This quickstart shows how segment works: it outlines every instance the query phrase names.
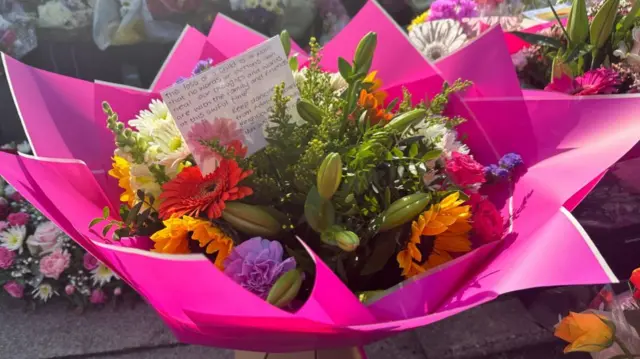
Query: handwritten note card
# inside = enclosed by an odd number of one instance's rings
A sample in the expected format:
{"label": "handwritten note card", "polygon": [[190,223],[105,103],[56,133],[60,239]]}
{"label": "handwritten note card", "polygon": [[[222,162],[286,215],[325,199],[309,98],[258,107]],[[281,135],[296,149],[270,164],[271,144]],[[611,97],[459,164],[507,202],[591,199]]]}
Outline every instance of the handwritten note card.
{"label": "handwritten note card", "polygon": [[285,86],[285,95],[291,97],[290,109],[294,109],[299,93],[279,38],[276,36],[255,47],[204,72],[171,87],[162,92],[162,96],[203,174],[211,173],[217,166],[220,156],[208,146],[203,145],[201,141],[217,140],[218,145],[227,149],[232,148],[236,153],[250,155],[265,147],[266,143],[263,130],[268,121],[274,87],[284,82]]}

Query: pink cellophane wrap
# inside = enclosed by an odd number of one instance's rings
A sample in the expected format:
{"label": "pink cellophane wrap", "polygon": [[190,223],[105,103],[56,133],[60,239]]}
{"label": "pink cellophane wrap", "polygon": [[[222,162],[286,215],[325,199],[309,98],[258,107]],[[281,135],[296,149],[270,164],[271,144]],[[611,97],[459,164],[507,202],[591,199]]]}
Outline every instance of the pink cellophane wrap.
{"label": "pink cellophane wrap", "polygon": [[416,102],[438,91],[444,82],[462,78],[475,82],[467,92],[452,98],[447,112],[469,119],[460,129],[477,160],[484,164],[495,163],[502,154],[513,151],[522,155],[527,169],[507,196],[493,198],[505,216],[514,215],[504,240],[485,245],[441,267],[394,287],[384,296],[365,307],[316,255],[308,250],[316,263],[317,275],[310,298],[298,312],[291,313],[275,308],[237,285],[202,255],[160,255],[136,248],[150,243],[132,238],[115,244],[87,226],[108,205],[115,214],[118,200],[114,182],[107,177],[114,145],[100,109],[101,101],[108,100],[124,121],[131,118],[178,76],[186,76],[199,59],[212,56],[216,62],[235,55],[265,39],[226,18],[218,17],[208,38],[192,29],[186,30],[149,91],[102,83],[90,83],[37,70],[5,56],[4,60],[18,109],[38,158],[0,153],[0,174],[55,223],[141,293],[182,342],[254,351],[289,352],[366,344],[412,328],[427,325],[496,298],[500,294],[532,287],[602,283],[617,281],[582,228],[563,205],[572,207],[600,176],[638,141],[640,134],[640,97],[603,97],[531,96],[520,91],[511,68],[508,47],[500,28],[493,28],[459,51],[431,66],[411,45],[404,34],[375,2],[369,2],[345,29],[324,48],[322,66],[336,71],[337,57],[351,58],[358,40],[369,31],[378,32],[378,44],[373,65],[390,93],[399,96],[402,85],[410,89]]}

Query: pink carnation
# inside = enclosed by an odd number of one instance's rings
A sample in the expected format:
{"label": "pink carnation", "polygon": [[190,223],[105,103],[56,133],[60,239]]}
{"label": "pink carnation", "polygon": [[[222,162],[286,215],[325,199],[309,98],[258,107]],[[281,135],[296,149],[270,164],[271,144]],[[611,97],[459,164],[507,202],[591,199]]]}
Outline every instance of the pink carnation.
{"label": "pink carnation", "polygon": [[15,281],[10,281],[6,283],[5,283],[3,287],[6,292],[10,295],[15,298],[22,298],[24,294],[24,287],[20,284]]}
{"label": "pink carnation", "polygon": [[7,220],[11,226],[22,226],[27,225],[30,217],[27,213],[22,212],[18,212],[16,213],[12,213],[8,215]]}
{"label": "pink carnation", "polygon": [[8,249],[4,247],[0,247],[0,269],[7,269],[12,266],[13,263],[16,255],[15,252]]}
{"label": "pink carnation", "polygon": [[100,289],[94,289],[91,293],[90,297],[89,299],[91,303],[96,304],[102,304],[106,302],[106,294]]}
{"label": "pink carnation", "polygon": [[55,251],[48,255],[44,257],[40,260],[40,272],[46,277],[54,279],[59,279],[60,275],[69,267],[71,257],[69,253],[60,249],[56,249]]}
{"label": "pink carnation", "polygon": [[91,271],[97,268],[99,264],[97,259],[94,256],[89,253],[85,253],[83,259],[83,265],[86,270]]}
{"label": "pink carnation", "polygon": [[619,74],[614,70],[603,68],[598,68],[584,73],[584,74],[573,79],[564,73],[560,78],[555,78],[550,84],[545,87],[545,91],[555,91],[578,96],[615,93],[620,82]]}
{"label": "pink carnation", "polygon": [[483,166],[474,160],[472,156],[457,152],[453,152],[450,159],[446,163],[446,171],[454,183],[462,187],[464,187],[479,183],[483,183],[486,181]]}

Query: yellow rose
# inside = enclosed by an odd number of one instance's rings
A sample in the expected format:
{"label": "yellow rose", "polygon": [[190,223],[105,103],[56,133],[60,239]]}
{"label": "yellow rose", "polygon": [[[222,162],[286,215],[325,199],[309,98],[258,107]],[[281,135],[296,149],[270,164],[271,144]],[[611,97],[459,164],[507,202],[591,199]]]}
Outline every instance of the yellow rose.
{"label": "yellow rose", "polygon": [[613,344],[615,335],[615,325],[605,317],[594,313],[584,312],[586,313],[578,313],[570,312],[570,314],[561,321],[556,327],[554,335],[570,343],[564,350],[565,353],[577,351],[588,352],[598,352],[609,347]]}

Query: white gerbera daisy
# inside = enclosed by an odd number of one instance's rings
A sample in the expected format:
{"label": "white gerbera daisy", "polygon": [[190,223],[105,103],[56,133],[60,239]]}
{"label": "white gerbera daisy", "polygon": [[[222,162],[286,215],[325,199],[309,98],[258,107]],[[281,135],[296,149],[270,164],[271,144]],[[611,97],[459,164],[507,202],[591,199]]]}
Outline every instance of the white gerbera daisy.
{"label": "white gerbera daisy", "polygon": [[467,42],[467,37],[463,29],[457,21],[449,19],[441,20],[425,22],[414,26],[410,32],[409,37],[414,46],[431,62],[445,56],[463,46]]}
{"label": "white gerbera daisy", "polygon": [[58,294],[53,288],[50,284],[44,283],[42,284],[41,284],[32,291],[32,295],[36,298],[42,300],[43,302],[47,302],[54,294],[58,296]]}
{"label": "white gerbera daisy", "polygon": [[94,287],[97,285],[102,286],[110,282],[114,278],[115,274],[106,266],[101,262],[92,272],[92,278]]}
{"label": "white gerbera daisy", "polygon": [[1,246],[13,251],[17,251],[22,254],[23,248],[23,244],[25,239],[26,233],[26,226],[12,226],[0,233],[0,244]]}

